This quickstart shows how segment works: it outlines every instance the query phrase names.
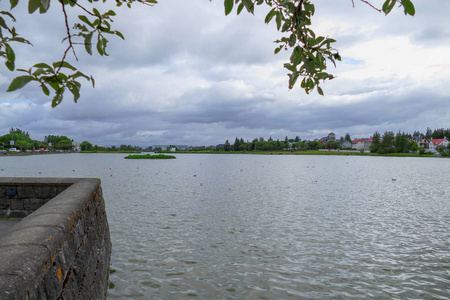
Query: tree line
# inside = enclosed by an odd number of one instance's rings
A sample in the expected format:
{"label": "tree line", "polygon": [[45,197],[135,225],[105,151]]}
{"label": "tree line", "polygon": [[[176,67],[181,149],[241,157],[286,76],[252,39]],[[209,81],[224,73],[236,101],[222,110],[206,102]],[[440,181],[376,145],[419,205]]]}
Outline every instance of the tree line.
{"label": "tree line", "polygon": [[[226,140],[225,143],[217,146],[215,150],[222,151],[279,151],[283,150],[300,151],[326,149],[343,149],[342,145],[344,141],[352,142],[353,141],[349,133],[346,133],[345,136],[337,140],[331,140],[324,142],[317,140],[302,140],[297,135],[294,139],[290,139],[286,136],[284,140],[275,140],[270,137],[267,141],[262,137],[256,138],[251,141],[246,141],[242,138],[236,137],[233,144]],[[372,153],[384,154],[393,153],[407,153],[411,151],[424,153],[427,149],[420,149],[418,142],[421,139],[439,139],[446,138],[450,141],[450,128],[446,129],[440,128],[432,130],[428,127],[425,133],[416,130],[411,134],[399,131],[396,135],[391,131],[387,131],[382,135],[376,131],[372,136],[372,142],[369,149]],[[437,150],[441,152],[447,152],[447,149],[442,149],[438,147]]]}
{"label": "tree line", "polygon": [[308,150],[331,149],[340,149],[340,141],[328,141],[325,143],[315,140],[312,141],[308,140],[301,140],[299,136],[297,136],[293,139],[290,139],[286,136],[284,140],[275,140],[270,137],[267,141],[262,137],[256,138],[251,141],[246,141],[242,138],[236,138],[232,145],[227,139],[225,143],[218,146],[216,150],[223,151],[278,151],[282,150],[301,151]]}
{"label": "tree line", "polygon": [[[45,136],[43,141],[35,140],[31,139],[29,133],[18,128],[11,128],[8,133],[0,137],[0,149],[16,148],[22,151],[31,150],[38,150],[43,149],[69,151],[74,150],[74,141],[68,137],[63,135],[51,135]],[[88,141],[83,141],[80,145],[80,151],[97,151],[118,152],[122,151],[131,152],[139,151],[140,147],[129,145],[125,145],[105,147],[100,145],[94,145]]]}

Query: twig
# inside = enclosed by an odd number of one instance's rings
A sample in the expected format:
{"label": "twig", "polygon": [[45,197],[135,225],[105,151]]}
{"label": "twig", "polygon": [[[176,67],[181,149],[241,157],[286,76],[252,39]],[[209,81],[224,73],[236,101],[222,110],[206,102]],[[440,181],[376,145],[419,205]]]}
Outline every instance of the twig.
{"label": "twig", "polygon": [[59,66],[57,70],[56,69],[56,74],[58,74],[66,58],[66,56],[69,50],[72,49],[74,55],[76,60],[78,61],[78,59],[74,49],[71,37],[70,28],[69,28],[67,12],[66,12],[64,3],[61,1],[62,8],[64,15],[68,41],[69,41],[69,45],[65,51],[63,57]]}
{"label": "twig", "polygon": [[375,10],[381,13],[382,11],[382,10],[377,8],[374,6],[369,2],[365,0],[359,0],[365,3],[371,7]]}

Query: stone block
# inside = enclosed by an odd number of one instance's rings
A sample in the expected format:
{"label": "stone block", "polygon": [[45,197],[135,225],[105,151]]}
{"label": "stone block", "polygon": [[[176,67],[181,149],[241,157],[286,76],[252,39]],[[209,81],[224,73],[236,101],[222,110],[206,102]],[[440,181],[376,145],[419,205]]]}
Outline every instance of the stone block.
{"label": "stone block", "polygon": [[34,197],[35,193],[35,188],[34,186],[26,185],[22,185],[17,187],[17,197],[22,199],[32,197]]}
{"label": "stone block", "polygon": [[12,199],[10,208],[12,209],[10,210],[24,210],[24,199]]}
{"label": "stone block", "polygon": [[52,193],[52,187],[50,186],[37,186],[33,188],[35,189],[33,196],[33,197],[45,199],[50,199],[53,197],[51,191]]}
{"label": "stone block", "polygon": [[11,199],[1,198],[0,199],[0,209],[6,209],[11,207],[11,201],[12,201]]}
{"label": "stone block", "polygon": [[34,211],[41,207],[44,203],[44,200],[41,198],[26,198],[28,199],[24,199],[24,209]]}

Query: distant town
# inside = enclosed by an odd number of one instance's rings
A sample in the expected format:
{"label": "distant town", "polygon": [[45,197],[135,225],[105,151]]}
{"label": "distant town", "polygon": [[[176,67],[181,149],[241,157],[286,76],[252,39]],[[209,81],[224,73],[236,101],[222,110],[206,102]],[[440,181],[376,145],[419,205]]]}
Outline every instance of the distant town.
{"label": "distant town", "polygon": [[155,145],[144,147],[123,144],[109,146],[97,145],[88,141],[78,142],[66,136],[52,135],[45,136],[43,141],[34,140],[30,137],[29,133],[18,128],[11,128],[8,133],[0,137],[0,153],[37,152],[45,153],[50,152],[159,152],[257,152],[284,151],[296,152],[307,151],[341,151],[382,154],[402,153],[430,154],[444,156],[450,156],[450,128],[446,129],[442,128],[433,130],[429,128],[423,133],[416,131],[412,134],[399,132],[395,134],[391,131],[387,131],[382,134],[375,132],[371,137],[364,137],[352,138],[349,133],[337,138],[334,133],[330,133],[326,136],[311,140],[303,140],[298,136],[289,139],[286,135],[284,140],[274,140],[270,136],[267,140],[263,137],[255,138],[251,141],[236,137],[232,143],[228,140],[221,144],[206,146],[170,145]]}

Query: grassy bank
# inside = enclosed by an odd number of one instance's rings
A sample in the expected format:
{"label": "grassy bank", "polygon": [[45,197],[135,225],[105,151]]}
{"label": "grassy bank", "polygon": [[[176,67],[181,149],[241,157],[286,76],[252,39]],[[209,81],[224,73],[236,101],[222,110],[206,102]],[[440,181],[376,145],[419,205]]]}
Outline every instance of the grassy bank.
{"label": "grassy bank", "polygon": [[120,153],[124,154],[133,153],[142,153],[138,151],[82,151],[79,153]]}
{"label": "grassy bank", "polygon": [[129,155],[124,158],[127,159],[175,159],[176,157],[171,155],[157,154],[155,155],[145,154],[143,155]]}
{"label": "grassy bank", "polygon": [[[395,153],[385,154],[369,153],[365,153],[349,151],[321,151],[317,150],[295,151],[285,151],[282,150],[278,151],[177,151],[176,153],[202,154],[242,154],[265,155],[333,155],[360,156],[368,156],[391,157],[436,157],[432,154],[423,154],[421,155],[417,153]],[[174,152],[162,151],[160,153],[172,153]]]}

